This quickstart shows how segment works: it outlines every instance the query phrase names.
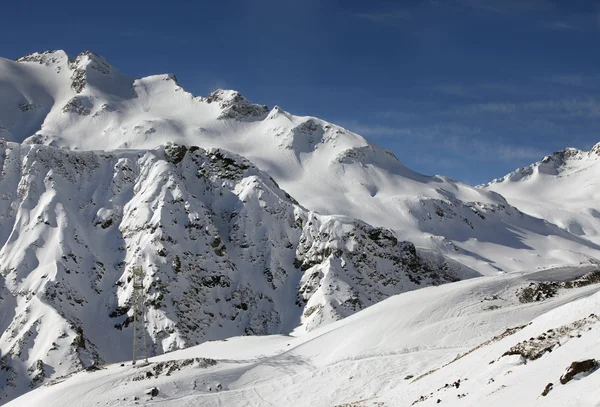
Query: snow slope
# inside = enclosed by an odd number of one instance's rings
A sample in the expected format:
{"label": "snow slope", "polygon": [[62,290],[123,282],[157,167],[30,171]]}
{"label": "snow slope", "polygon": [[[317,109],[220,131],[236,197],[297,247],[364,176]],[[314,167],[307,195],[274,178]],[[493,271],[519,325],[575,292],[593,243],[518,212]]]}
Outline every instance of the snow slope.
{"label": "snow slope", "polygon": [[583,151],[572,148],[559,151],[530,166],[522,168],[482,186],[482,189],[498,192],[507,198],[509,202],[525,212],[553,223],[575,235],[582,236],[597,243],[600,243],[600,142],[589,151]]}
{"label": "snow slope", "polygon": [[[152,355],[238,335],[307,334],[298,338],[284,336],[207,343],[180,355],[214,357],[203,352],[222,354],[219,361],[172,362],[162,367],[183,373],[179,382],[159,377],[166,403],[236,403],[240,396],[255,405],[296,405],[351,402],[358,407],[360,398],[379,397],[372,402],[403,405],[431,392],[434,378],[457,372],[444,368],[418,381],[419,385],[398,388],[397,374],[424,372],[448,362],[457,353],[479,344],[513,324],[526,323],[554,308],[595,291],[595,285],[566,288],[553,283],[540,292],[522,291],[543,301],[520,303],[513,292],[541,274],[567,279],[599,263],[594,190],[581,192],[579,184],[595,185],[593,149],[569,179],[556,176],[580,194],[567,205],[546,205],[543,214],[523,186],[525,213],[508,203],[493,187],[474,188],[441,176],[424,176],[405,167],[393,154],[334,124],[251,103],[235,91],[218,90],[207,97],[195,97],[181,88],[172,74],[135,79],[121,73],[100,56],[86,51],[72,58],[60,50],[24,56],[17,61],[0,60],[0,254],[0,398],[5,402],[45,383],[59,381],[87,367],[127,360],[131,352],[132,267],[145,267],[147,334]],[[94,373],[105,382],[87,381],[88,372],[31,394],[25,405],[39,396],[66,405],[82,400],[88,403],[110,394],[109,404],[130,401],[146,380],[130,381],[136,371],[113,366]],[[399,293],[482,275],[494,277],[407,294],[377,303]],[[464,368],[479,372],[478,350],[455,363],[474,363]],[[486,399],[481,382],[470,399]],[[65,390],[65,397],[46,397],[52,388]],[[324,399],[301,398],[308,387]],[[191,368],[202,370],[195,383],[187,377]],[[566,219],[575,219],[581,228],[566,226]],[[548,197],[560,202],[560,194],[548,191]],[[332,382],[341,389],[328,396]],[[556,165],[557,174],[571,165]]]}
{"label": "snow slope", "polygon": [[169,141],[206,148],[218,147],[244,156],[268,174],[305,207],[323,214],[348,216],[393,229],[400,240],[412,240],[417,246],[431,249],[486,274],[585,262],[598,257],[599,245],[587,241],[587,235],[566,233],[554,225],[524,215],[508,204],[502,196],[485,189],[477,189],[441,176],[424,176],[405,167],[392,153],[374,145],[355,133],[317,118],[296,116],[281,109],[252,104],[237,92],[220,90],[207,97],[195,97],[180,87],[173,75],[156,75],[136,80],[121,73],[100,56],[86,51],[73,58],[60,50],[25,56],[16,62],[0,59],[0,87],[3,91],[0,112],[0,135],[10,141],[50,145],[87,150],[107,150],[119,148],[154,148]]}
{"label": "snow slope", "polygon": [[[112,365],[98,371],[81,373],[49,383],[11,402],[7,406],[122,406],[137,405],[184,406],[259,406],[370,407],[450,405],[455,406],[598,406],[600,402],[600,372],[594,371],[561,385],[559,379],[573,361],[599,357],[600,319],[597,313],[600,302],[600,270],[588,267],[555,269],[522,275],[515,274],[475,279],[400,294],[345,319],[318,329],[304,336],[242,337],[208,343],[151,359],[151,365],[143,367]],[[531,298],[522,294],[524,289],[535,289],[545,282],[564,284],[549,297]],[[152,398],[144,392],[155,385],[160,393]],[[541,395],[549,382],[554,386],[546,396]]]}
{"label": "snow slope", "polygon": [[98,364],[129,359],[132,352],[132,268],[143,265],[146,303],[147,335],[151,355],[236,335],[259,335],[307,331],[347,316],[395,294],[423,286],[454,281],[479,274],[436,253],[416,249],[412,243],[399,241],[390,230],[374,227],[355,219],[319,215],[302,208],[266,174],[243,158],[221,150],[207,150],[170,144],[156,150],[125,150],[113,152],[88,152],[63,150],[45,146],[0,142],[0,353],[0,400],[10,399],[48,379]]}

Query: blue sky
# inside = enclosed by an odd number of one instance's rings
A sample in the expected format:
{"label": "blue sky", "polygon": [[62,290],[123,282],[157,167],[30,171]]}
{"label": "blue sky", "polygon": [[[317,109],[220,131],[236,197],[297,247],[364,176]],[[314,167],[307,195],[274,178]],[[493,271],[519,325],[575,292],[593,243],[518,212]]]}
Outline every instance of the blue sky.
{"label": "blue sky", "polygon": [[63,1],[58,2],[34,1],[10,2],[2,5],[2,30],[0,56],[14,58],[37,50],[64,49],[72,55],[88,48],[104,56],[121,71],[137,76],[168,72],[176,74],[181,84],[192,93],[203,95],[217,88],[234,88],[256,103],[279,106],[295,114],[317,116],[344,126],[393,151],[407,166],[427,174],[443,174],[474,185],[495,178],[567,146],[587,149],[600,140],[600,1],[500,0],[346,1],[342,0],[172,1],[102,1],[97,2]]}

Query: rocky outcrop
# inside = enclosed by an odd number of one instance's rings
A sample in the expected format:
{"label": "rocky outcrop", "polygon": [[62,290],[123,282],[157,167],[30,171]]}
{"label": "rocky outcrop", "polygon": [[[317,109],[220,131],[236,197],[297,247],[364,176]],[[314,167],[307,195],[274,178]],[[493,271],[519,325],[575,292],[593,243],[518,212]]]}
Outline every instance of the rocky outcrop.
{"label": "rocky outcrop", "polygon": [[588,374],[595,370],[600,366],[599,362],[594,359],[586,359],[588,360],[576,361],[572,362],[568,369],[567,369],[565,373],[560,379],[561,384],[566,384],[578,375]]}
{"label": "rocky outcrop", "polygon": [[207,97],[201,99],[208,103],[217,103],[223,110],[217,119],[258,120],[264,119],[269,113],[268,106],[254,104],[245,99],[239,92],[230,90],[222,90],[220,89],[213,92]]}
{"label": "rocky outcrop", "polygon": [[[45,380],[93,366],[130,358],[133,315],[133,268],[143,267],[144,314],[147,324],[146,336],[151,355],[237,334],[265,335],[300,326],[307,330],[346,317],[392,295],[424,286],[456,281],[462,270],[440,258],[422,257],[412,243],[399,241],[391,231],[348,218],[318,215],[303,208],[271,179],[246,159],[223,150],[171,144],[156,150],[105,152],[68,151],[35,144],[24,145],[0,142],[0,165],[2,169],[0,211],[0,274],[6,278],[0,312],[11,317],[0,342],[9,352],[2,358],[6,380],[0,384],[0,395],[5,398],[18,393],[19,386],[37,385]],[[38,336],[49,340],[35,341]]]}

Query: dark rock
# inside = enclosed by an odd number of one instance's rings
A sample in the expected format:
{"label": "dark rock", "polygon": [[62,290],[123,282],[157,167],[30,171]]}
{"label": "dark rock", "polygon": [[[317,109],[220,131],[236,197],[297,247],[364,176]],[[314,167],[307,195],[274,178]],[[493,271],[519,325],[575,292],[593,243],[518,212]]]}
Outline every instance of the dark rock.
{"label": "dark rock", "polygon": [[76,335],[75,342],[78,348],[81,348],[85,349],[86,348],[84,336],[82,326],[81,328],[80,326],[76,328]]}
{"label": "dark rock", "polygon": [[541,394],[541,396],[546,396],[551,390],[553,386],[553,383],[548,383],[545,388]]}
{"label": "dark rock", "polygon": [[572,362],[570,366],[560,379],[561,384],[565,384],[572,380],[577,374],[582,373],[591,372],[595,370],[599,367],[599,363],[594,359],[587,359],[589,360],[577,361]]}

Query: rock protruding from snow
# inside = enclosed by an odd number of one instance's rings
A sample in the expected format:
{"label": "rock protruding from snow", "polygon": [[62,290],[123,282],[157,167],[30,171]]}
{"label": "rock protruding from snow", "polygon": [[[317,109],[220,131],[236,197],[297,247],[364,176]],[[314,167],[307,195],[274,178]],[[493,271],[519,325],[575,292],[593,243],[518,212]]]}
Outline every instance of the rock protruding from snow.
{"label": "rock protruding from snow", "polygon": [[220,89],[213,92],[207,97],[202,100],[208,103],[217,103],[222,110],[222,112],[218,118],[221,119],[252,119],[259,120],[263,119],[268,115],[269,111],[268,107],[264,105],[259,105],[251,103],[238,92],[231,90],[224,90]]}
{"label": "rock protruding from snow", "polygon": [[68,60],[68,56],[64,51],[60,50],[51,50],[53,51],[38,52],[32,53],[21,57],[15,60],[18,62],[27,62],[36,63],[41,65],[50,66],[62,63],[64,60]]}
{"label": "rock protruding from snow", "polygon": [[561,384],[566,384],[575,378],[576,376],[581,375],[581,376],[589,374],[600,366],[600,363],[594,359],[586,359],[588,360],[576,361],[572,362],[568,369],[567,369],[565,373],[560,379]]}
{"label": "rock protruding from snow", "polygon": [[130,359],[133,315],[133,268],[144,268],[146,337],[152,355],[234,335],[264,335],[283,332],[311,330],[355,313],[394,294],[476,275],[460,265],[421,252],[410,242],[399,241],[392,231],[344,217],[321,216],[300,206],[268,176],[244,158],[224,150],[172,144],[153,150],[129,150],[114,152],[71,151],[34,144],[22,145],[0,141],[0,164],[4,175],[0,180],[0,284],[0,313],[8,317],[0,320],[2,357],[0,364],[6,373],[0,383],[0,396],[5,400],[44,380],[108,362]]}
{"label": "rock protruding from snow", "polygon": [[71,76],[73,90],[77,93],[81,93],[86,85],[89,70],[94,70],[103,75],[109,75],[112,73],[113,69],[106,59],[90,51],[86,51],[79,53],[71,65],[73,72]]}

